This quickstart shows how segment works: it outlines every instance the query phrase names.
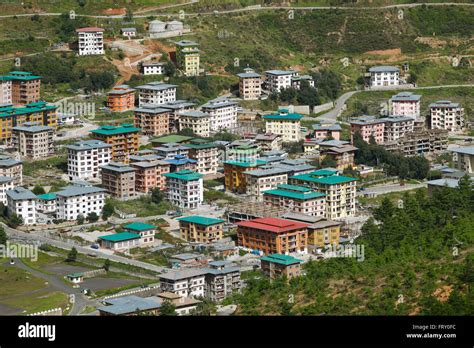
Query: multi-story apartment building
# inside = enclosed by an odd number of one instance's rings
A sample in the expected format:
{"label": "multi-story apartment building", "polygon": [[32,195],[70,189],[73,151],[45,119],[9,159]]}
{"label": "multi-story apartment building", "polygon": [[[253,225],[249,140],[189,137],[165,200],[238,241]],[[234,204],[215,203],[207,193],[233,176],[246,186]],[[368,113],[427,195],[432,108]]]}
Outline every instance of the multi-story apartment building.
{"label": "multi-story apartment building", "polygon": [[153,136],[159,136],[169,134],[169,127],[170,111],[167,109],[161,107],[161,105],[145,104],[140,107],[134,110],[134,123],[135,127],[140,128],[144,135]]}
{"label": "multi-story apartment building", "polygon": [[112,112],[125,112],[134,109],[135,105],[135,90],[131,88],[127,85],[120,85],[115,87],[108,93],[107,98],[107,105],[108,109]]}
{"label": "multi-story apartment building", "polygon": [[260,156],[260,146],[253,140],[236,140],[231,143],[225,144],[225,149],[222,158],[227,161],[246,162],[255,162]]}
{"label": "multi-story apartment building", "polygon": [[315,189],[324,194],[326,198],[326,219],[336,220],[350,216],[355,216],[356,210],[356,178],[339,175],[337,170],[322,170],[317,170],[308,174],[297,175],[289,178],[290,184],[301,185],[305,185]]}
{"label": "multi-story apartment building", "polygon": [[130,154],[131,156],[137,153],[139,145],[139,132],[142,130],[130,124],[123,124],[120,126],[116,126],[106,125],[91,131],[94,138],[105,142],[111,145],[111,159],[115,161],[128,163]]}
{"label": "multi-story apartment building", "polygon": [[170,292],[185,297],[205,297],[205,289],[206,285],[205,280],[205,274],[207,273],[205,269],[186,269],[186,270],[166,272],[159,275],[160,283],[160,289],[163,291]]}
{"label": "multi-story apartment building", "polygon": [[262,93],[262,79],[261,75],[255,72],[254,69],[248,67],[244,69],[244,73],[236,74],[239,78],[239,95],[242,99],[247,100],[258,100]]}
{"label": "multi-story apartment building", "polygon": [[219,152],[218,145],[212,142],[204,141],[194,140],[187,144],[182,145],[189,149],[188,154],[189,158],[196,160],[196,171],[201,174],[206,175],[212,175],[216,174],[219,164]]}
{"label": "multi-story apartment building", "polygon": [[0,176],[3,176],[12,178],[14,187],[22,185],[22,178],[23,166],[22,161],[14,159],[6,155],[0,154]]}
{"label": "multi-story apartment building", "polygon": [[188,157],[187,155],[177,155],[172,159],[168,159],[164,161],[170,163],[170,173],[186,170],[196,171],[196,169],[197,161]]}
{"label": "multi-story apartment building", "polygon": [[241,278],[241,272],[239,267],[233,266],[228,262],[224,261],[215,261],[209,263],[209,267],[206,270],[205,278],[206,284],[206,297],[214,302],[220,302],[230,295],[240,292],[242,287]]}
{"label": "multi-story apartment building", "polygon": [[15,214],[19,217],[21,217],[24,225],[36,224],[37,220],[36,213],[37,197],[29,190],[22,187],[15,187],[14,189],[6,191],[7,201],[8,214]]}
{"label": "multi-story apartment building", "polygon": [[169,102],[165,104],[161,104],[160,107],[170,110],[169,127],[169,133],[175,133],[179,131],[179,114],[183,112],[193,110],[196,104],[183,100],[177,100],[173,102]]}
{"label": "multi-story apartment building", "polygon": [[307,253],[307,241],[308,235],[307,228],[307,224],[279,218],[267,217],[265,218],[259,218],[245,221],[237,222],[237,233],[238,245],[247,248],[259,251],[266,255],[274,253],[286,254],[299,252],[302,253]]}
{"label": "multi-story apartment building", "polygon": [[211,121],[212,116],[210,114],[199,111],[186,111],[179,114],[179,130],[181,131],[185,129],[189,129],[198,136],[203,137],[210,137]]}
{"label": "multi-story apartment building", "polygon": [[122,163],[115,162],[111,162],[106,165],[101,167],[102,186],[110,195],[119,199],[124,200],[135,198],[135,168]]}
{"label": "multi-story apartment building", "polygon": [[203,203],[203,185],[202,174],[187,170],[176,172],[163,174],[166,178],[166,188],[168,200],[173,204],[181,208],[187,208],[192,209],[197,208]]}
{"label": "multi-story apartment building", "polygon": [[436,102],[429,105],[430,111],[430,129],[445,129],[451,132],[456,132],[460,131],[464,128],[465,124],[464,114],[464,110],[459,103],[454,103],[448,100],[441,100]]}
{"label": "multi-story apartment building", "polygon": [[297,71],[289,70],[270,70],[265,72],[265,86],[267,90],[271,93],[279,93],[283,89],[288,88],[292,86],[292,77],[298,75]]}
{"label": "multi-story apartment building", "polygon": [[8,104],[12,104],[12,78],[9,76],[0,76],[0,105]]}
{"label": "multi-story apartment building", "polygon": [[277,253],[265,256],[261,258],[261,265],[262,271],[265,275],[271,279],[276,279],[280,277],[285,276],[289,280],[293,278],[301,275],[301,266],[302,260],[296,258],[291,256]]}
{"label": "multi-story apartment building", "polygon": [[45,214],[53,214],[56,212],[57,208],[57,197],[55,193],[51,192],[49,193],[42,194],[37,196],[38,199],[37,204],[37,211],[41,212]]}
{"label": "multi-story apartment building", "polygon": [[22,104],[29,104],[39,102],[40,98],[41,82],[42,77],[34,75],[30,72],[20,71],[12,71],[6,77],[7,79],[11,79],[11,103],[15,105]]}
{"label": "multi-story apartment building", "polygon": [[223,238],[223,232],[224,220],[196,215],[188,216],[189,217],[178,218],[181,238],[189,242],[207,243],[211,243],[219,240]]}
{"label": "multi-story apartment building", "polygon": [[389,109],[390,115],[405,116],[415,118],[420,118],[420,113],[421,95],[417,95],[411,92],[401,92],[393,96],[392,96],[389,102]]}
{"label": "multi-story apartment building", "polygon": [[342,129],[340,125],[339,124],[329,123],[320,123],[312,125],[313,133],[313,137],[318,140],[325,139],[329,139],[340,140]]}
{"label": "multi-story apartment building", "polygon": [[35,123],[36,125],[49,126],[55,128],[57,127],[57,116],[56,112],[57,106],[49,105],[44,102],[34,102],[21,107],[15,107],[12,105],[0,105],[0,140],[11,140],[13,127],[22,126],[26,123]]}
{"label": "multi-story apartment building", "polygon": [[283,168],[273,167],[266,167],[264,166],[257,169],[246,171],[243,173],[245,177],[246,185],[246,194],[253,200],[259,201],[263,200],[263,192],[267,190],[274,189],[279,185],[283,184],[287,184],[288,178],[288,170]]}
{"label": "multi-story apartment building", "polygon": [[153,245],[155,239],[154,238],[156,231],[156,226],[147,223],[141,222],[133,222],[128,224],[123,227],[126,231],[140,235],[140,245],[143,246]]}
{"label": "multi-story apartment building", "polygon": [[105,203],[105,189],[93,186],[85,182],[77,182],[72,185],[64,188],[56,193],[57,199],[57,219],[64,220],[77,220],[80,215],[86,218],[89,214],[94,213],[100,217]]}
{"label": "multi-story apartment building", "polygon": [[176,101],[176,93],[177,85],[169,84],[159,81],[155,82],[151,82],[147,84],[136,87],[138,91],[139,101],[139,107],[143,106],[145,104],[149,104],[160,105]]}
{"label": "multi-story apartment building", "polygon": [[173,159],[177,156],[182,155],[188,158],[189,148],[177,143],[171,142],[168,143],[165,143],[160,146],[153,148],[154,152],[164,160],[169,160]]}
{"label": "multi-story apartment building", "polygon": [[443,129],[433,129],[427,130],[426,129],[408,133],[394,141],[388,141],[383,144],[386,150],[400,153],[407,157],[419,156],[425,154],[437,154],[445,152],[448,147],[448,131]]}
{"label": "multi-story apartment building", "polygon": [[297,74],[294,76],[292,76],[291,81],[291,87],[298,90],[302,87],[301,86],[302,82],[307,82],[309,87],[314,87],[315,85],[314,79],[310,76],[308,75],[301,75]]}
{"label": "multi-story apartment building", "polygon": [[23,126],[13,127],[13,146],[20,154],[22,156],[28,157],[32,159],[39,159],[47,157],[54,153],[54,145],[53,140],[54,128],[47,126],[40,126],[33,123],[26,122]]}
{"label": "multi-story apartment building", "polygon": [[161,75],[165,73],[165,65],[167,65],[163,62],[147,62],[141,64],[141,71],[143,75]]}
{"label": "multi-story apartment building", "polygon": [[268,190],[263,192],[263,198],[264,204],[269,206],[286,209],[292,212],[303,214],[310,216],[320,216],[324,217],[326,213],[326,200],[324,194],[306,186],[302,186],[285,184],[280,184],[274,189]]}
{"label": "multi-story apartment building", "polygon": [[96,27],[87,27],[83,28],[76,29],[78,36],[78,47],[80,56],[87,55],[104,55],[104,29]]}
{"label": "multi-story apartment building", "polygon": [[374,116],[365,116],[360,117],[352,118],[350,122],[351,128],[351,143],[355,142],[354,141],[354,134],[359,133],[364,141],[368,143],[370,142],[370,139],[372,136],[377,144],[383,144],[384,140],[385,121],[383,119],[377,118]]}
{"label": "multi-story apartment building", "polygon": [[211,116],[210,129],[211,132],[217,132],[221,130],[229,130],[234,129],[237,125],[237,103],[229,100],[225,98],[219,98],[212,100],[201,106],[201,111],[207,113]]}
{"label": "multi-story apartment building", "polygon": [[262,152],[271,151],[277,151],[281,150],[283,141],[283,139],[282,135],[270,133],[267,133],[263,134],[256,134],[254,138],[254,139],[256,143],[260,148]]}
{"label": "multi-story apartment building", "polygon": [[182,40],[176,43],[176,61],[178,69],[182,71],[185,76],[198,76],[200,72],[200,52],[198,48],[199,45],[195,42],[187,40]]}
{"label": "multi-story apartment building", "polygon": [[399,77],[400,69],[396,67],[390,66],[377,66],[369,69],[370,79],[370,86],[373,87],[396,86],[400,84]]}
{"label": "multi-story apartment building", "polygon": [[354,159],[357,148],[345,141],[330,140],[319,143],[319,147],[320,157],[320,161],[322,161],[326,158],[330,158],[336,163],[335,168],[339,170],[343,170],[354,166]]}
{"label": "multi-story apartment building", "polygon": [[265,164],[266,163],[262,161],[256,160],[254,161],[245,162],[241,161],[225,161],[224,164],[225,188],[228,191],[243,194],[247,192],[247,185],[246,180],[247,176],[243,173],[254,169]]}
{"label": "multi-story apartment building", "polygon": [[386,118],[380,119],[385,122],[384,129],[384,141],[392,141],[397,140],[407,134],[414,131],[414,118],[405,116],[391,116]]}
{"label": "multi-story apartment building", "polygon": [[6,176],[0,176],[0,203],[1,203],[5,206],[7,206],[8,202],[7,201],[7,197],[6,192],[10,190],[13,190],[14,188],[13,178]]}
{"label": "multi-story apartment building", "polygon": [[80,180],[99,180],[100,167],[108,164],[111,159],[111,150],[112,146],[102,141],[96,140],[87,140],[85,141],[80,141],[66,146],[68,161],[67,163],[69,180],[73,181]]}
{"label": "multi-story apartment building", "polygon": [[165,190],[166,186],[166,179],[163,175],[170,172],[170,164],[164,161],[160,160],[144,160],[142,161],[132,161],[131,166],[135,168],[135,188],[137,192],[149,193],[152,189],[158,188],[161,190]]}
{"label": "multi-story apartment building", "polygon": [[265,124],[266,133],[278,134],[282,136],[282,142],[297,142],[301,139],[300,132],[301,124],[300,126],[300,121],[303,116],[301,114],[293,113],[289,113],[288,110],[282,109],[276,114],[274,114],[263,116]]}
{"label": "multi-story apartment building", "polygon": [[453,151],[453,159],[455,163],[456,168],[460,170],[470,174],[474,173],[474,146],[461,146],[459,147],[453,148],[449,151]]}

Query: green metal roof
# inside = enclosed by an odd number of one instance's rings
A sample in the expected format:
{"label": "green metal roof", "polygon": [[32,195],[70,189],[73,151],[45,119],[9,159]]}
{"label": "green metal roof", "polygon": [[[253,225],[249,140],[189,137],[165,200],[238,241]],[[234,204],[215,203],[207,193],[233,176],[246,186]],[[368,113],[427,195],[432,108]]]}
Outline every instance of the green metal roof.
{"label": "green metal roof", "polygon": [[198,142],[200,143],[195,143],[183,144],[183,146],[188,148],[195,149],[202,149],[215,148],[219,146],[213,142]]}
{"label": "green metal roof", "polygon": [[199,173],[189,170],[184,170],[180,171],[171,173],[166,173],[162,175],[169,178],[172,178],[189,181],[193,180],[197,180],[203,177],[203,175]]}
{"label": "green metal roof", "polygon": [[54,193],[47,193],[37,196],[39,199],[44,200],[53,200],[57,198],[57,195]]}
{"label": "green metal roof", "polygon": [[187,141],[191,139],[193,139],[193,137],[178,135],[167,135],[165,136],[152,139],[152,143],[163,143],[161,144],[168,143],[179,143]]}
{"label": "green metal roof", "polygon": [[278,113],[280,114],[275,114],[267,115],[263,116],[263,119],[268,120],[286,120],[295,121],[299,120],[303,117],[301,114],[293,113],[286,113],[282,114]]}
{"label": "green metal roof", "polygon": [[120,126],[114,126],[110,125],[102,126],[100,128],[93,130],[90,131],[91,133],[105,135],[113,135],[140,131],[142,129],[132,126],[134,125],[128,124],[123,124]]}
{"label": "green metal roof", "polygon": [[6,76],[12,78],[10,79],[19,80],[29,80],[40,79],[43,77],[34,75],[30,72],[18,71],[12,71]]}
{"label": "green metal roof", "polygon": [[28,104],[24,107],[6,106],[0,107],[0,117],[4,117],[15,116],[33,113],[40,112],[57,109],[57,106],[53,105],[49,105],[44,102],[36,102],[34,103]]}
{"label": "green metal roof", "polygon": [[136,233],[126,232],[119,232],[121,233],[112,234],[100,237],[98,238],[100,239],[113,242],[118,242],[127,240],[136,239],[140,238],[140,235]]}
{"label": "green metal roof", "polygon": [[268,194],[273,195],[285,197],[294,199],[305,200],[311,199],[320,198],[325,196],[325,194],[315,191],[309,192],[297,192],[289,190],[283,189],[273,189],[271,190],[262,191],[264,195]]}
{"label": "green metal roof", "polygon": [[225,222],[224,220],[220,219],[213,218],[196,215],[192,216],[191,216],[179,218],[177,220],[207,226]]}
{"label": "green metal roof", "polygon": [[288,255],[280,254],[271,254],[261,258],[262,261],[264,261],[281,264],[286,266],[289,265],[302,262],[302,260],[296,258]]}
{"label": "green metal roof", "polygon": [[257,160],[255,161],[250,162],[230,161],[225,161],[224,164],[226,164],[244,167],[253,167],[266,164],[266,161],[261,160]]}
{"label": "green metal roof", "polygon": [[315,171],[311,173],[318,176],[328,176],[333,175],[337,173],[337,170],[335,169],[324,168]]}
{"label": "green metal roof", "polygon": [[311,182],[330,185],[344,183],[353,181],[357,181],[358,179],[350,177],[337,175],[322,177],[316,174],[315,175],[315,171],[310,173],[293,176],[290,178],[298,180]]}
{"label": "green metal roof", "polygon": [[303,192],[307,192],[312,191],[312,189],[308,187],[304,186],[287,184],[279,184],[277,187],[277,188],[282,189],[294,191]]}
{"label": "green metal roof", "polygon": [[154,225],[141,222],[132,222],[132,223],[125,225],[124,228],[128,230],[140,231],[144,231],[149,230],[156,229],[156,225],[155,227]]}

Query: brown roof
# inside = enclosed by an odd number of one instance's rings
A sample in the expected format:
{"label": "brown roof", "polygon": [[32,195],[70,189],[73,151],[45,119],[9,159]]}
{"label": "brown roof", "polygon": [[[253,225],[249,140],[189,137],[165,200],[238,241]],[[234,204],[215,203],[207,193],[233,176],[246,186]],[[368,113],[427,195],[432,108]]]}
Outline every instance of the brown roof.
{"label": "brown roof", "polygon": [[103,32],[104,30],[103,28],[95,27],[84,27],[86,28],[82,28],[76,29],[76,32]]}

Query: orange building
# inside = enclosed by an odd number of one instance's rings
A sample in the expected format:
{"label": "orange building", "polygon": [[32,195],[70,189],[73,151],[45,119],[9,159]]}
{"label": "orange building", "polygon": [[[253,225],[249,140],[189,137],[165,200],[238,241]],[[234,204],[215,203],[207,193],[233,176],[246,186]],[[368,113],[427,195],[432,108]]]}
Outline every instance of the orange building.
{"label": "orange building", "polygon": [[228,191],[245,194],[247,189],[246,178],[244,174],[245,171],[256,169],[259,165],[260,166],[266,163],[263,161],[258,160],[254,161],[245,162],[241,161],[228,161],[224,162],[225,188]]}
{"label": "orange building", "polygon": [[160,105],[148,104],[135,109],[134,112],[134,122],[135,126],[141,128],[143,134],[151,136],[160,136],[164,135],[169,134],[169,128],[170,116],[171,112],[169,109],[161,108]]}
{"label": "orange building", "polygon": [[160,160],[153,160],[151,161],[139,161],[131,163],[131,166],[135,168],[135,191],[140,192],[148,193],[155,188],[159,188],[161,190],[165,190],[166,178],[162,175],[170,172],[170,163]]}
{"label": "orange building", "polygon": [[235,223],[238,227],[237,231],[238,245],[255,250],[260,251],[267,255],[275,253],[284,254],[299,252],[307,253],[308,237],[307,224],[279,218],[267,217],[243,221]]}
{"label": "orange building", "polygon": [[123,124],[119,126],[106,125],[91,131],[95,139],[103,141],[111,145],[112,147],[112,160],[118,162],[122,162],[129,163],[129,156],[137,153],[139,146],[139,136],[140,128],[137,128],[130,124]]}
{"label": "orange building", "polygon": [[135,90],[131,88],[127,85],[120,85],[115,87],[108,93],[107,102],[107,106],[111,112],[125,112],[134,109],[135,105]]}
{"label": "orange building", "polygon": [[9,73],[8,77],[11,78],[12,84],[12,103],[16,105],[19,104],[27,104],[37,102],[40,100],[41,76],[36,76],[29,72],[17,71],[13,71]]}

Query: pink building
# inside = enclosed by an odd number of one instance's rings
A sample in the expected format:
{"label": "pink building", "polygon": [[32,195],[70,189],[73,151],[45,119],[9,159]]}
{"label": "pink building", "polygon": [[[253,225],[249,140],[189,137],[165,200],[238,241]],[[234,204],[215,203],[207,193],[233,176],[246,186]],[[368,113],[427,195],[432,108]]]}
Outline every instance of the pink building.
{"label": "pink building", "polygon": [[362,116],[360,117],[354,118],[350,121],[351,127],[351,141],[353,144],[353,137],[355,133],[359,132],[365,142],[369,143],[371,135],[375,138],[375,142],[378,144],[382,144],[384,141],[384,137],[385,119],[378,119],[373,116]]}
{"label": "pink building", "polygon": [[410,92],[401,92],[391,97],[390,102],[390,115],[402,116],[406,116],[416,118],[420,118],[420,105],[421,95],[417,95]]}
{"label": "pink building", "polygon": [[312,127],[314,131],[313,136],[316,139],[327,139],[331,138],[335,140],[340,140],[340,138],[342,130],[341,126],[339,124],[335,124],[329,123],[330,124],[325,124],[319,123],[321,124],[314,124]]}

